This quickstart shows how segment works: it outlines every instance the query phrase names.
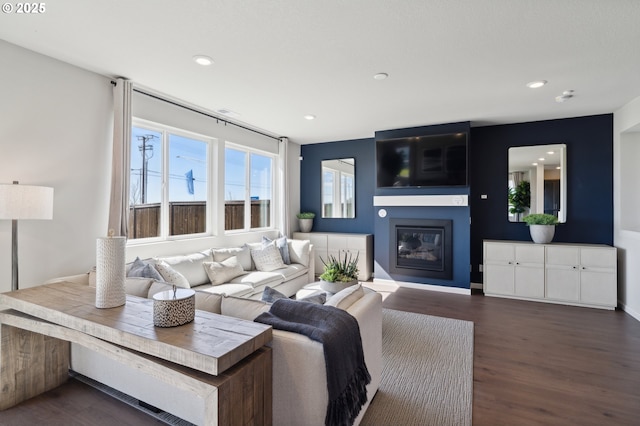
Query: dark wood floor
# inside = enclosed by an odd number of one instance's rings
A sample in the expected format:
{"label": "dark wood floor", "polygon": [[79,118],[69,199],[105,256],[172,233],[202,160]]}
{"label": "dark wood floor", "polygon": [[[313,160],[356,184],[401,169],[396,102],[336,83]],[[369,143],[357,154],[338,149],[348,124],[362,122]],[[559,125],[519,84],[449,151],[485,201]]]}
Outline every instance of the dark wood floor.
{"label": "dark wood floor", "polygon": [[[472,321],[475,323],[473,425],[640,425],[640,323],[622,311],[609,311],[485,297],[481,295],[466,296],[402,288],[388,296],[383,305],[387,308]],[[114,424],[131,425],[158,424],[155,420],[83,384],[72,380],[66,385],[0,413],[0,425],[110,425]]]}

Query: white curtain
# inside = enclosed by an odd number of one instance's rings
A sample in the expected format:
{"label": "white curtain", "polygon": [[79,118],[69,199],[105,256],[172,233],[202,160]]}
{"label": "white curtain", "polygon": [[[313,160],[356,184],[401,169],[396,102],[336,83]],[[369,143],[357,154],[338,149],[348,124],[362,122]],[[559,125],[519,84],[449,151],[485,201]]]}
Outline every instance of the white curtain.
{"label": "white curtain", "polygon": [[125,79],[117,79],[113,88],[114,100],[113,156],[112,161],[111,191],[108,230],[113,230],[115,236],[128,236],[129,199],[129,177],[130,161],[131,129],[132,121],[131,116],[132,82]]}
{"label": "white curtain", "polygon": [[285,236],[290,236],[290,201],[289,196],[290,186],[288,180],[288,174],[287,170],[289,142],[288,138],[284,137],[280,138],[278,154],[279,156],[278,166],[279,182],[279,206],[280,213],[278,226],[281,232]]}

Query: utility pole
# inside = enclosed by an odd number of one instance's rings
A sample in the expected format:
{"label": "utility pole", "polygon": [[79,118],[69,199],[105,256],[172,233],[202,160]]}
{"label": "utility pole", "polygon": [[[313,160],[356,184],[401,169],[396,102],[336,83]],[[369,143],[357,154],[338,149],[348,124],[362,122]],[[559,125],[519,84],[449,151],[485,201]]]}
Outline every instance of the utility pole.
{"label": "utility pole", "polygon": [[[151,134],[145,135],[137,136],[138,140],[143,141],[139,146],[139,150],[142,156],[142,162],[141,185],[141,204],[146,204],[147,196],[147,184],[148,164],[148,160],[153,157],[153,152],[154,146],[151,144],[147,144],[147,142],[153,140],[158,136]],[[147,156],[147,152],[151,152],[151,155]]]}

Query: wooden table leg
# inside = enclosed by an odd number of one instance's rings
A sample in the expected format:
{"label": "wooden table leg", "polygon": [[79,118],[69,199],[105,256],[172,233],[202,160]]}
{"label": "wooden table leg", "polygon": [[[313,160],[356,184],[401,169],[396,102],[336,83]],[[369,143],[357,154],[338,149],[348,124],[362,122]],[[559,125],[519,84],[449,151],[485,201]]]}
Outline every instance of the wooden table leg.
{"label": "wooden table leg", "polygon": [[67,381],[68,377],[70,346],[69,342],[0,323],[0,411],[16,405],[26,400],[56,387]]}

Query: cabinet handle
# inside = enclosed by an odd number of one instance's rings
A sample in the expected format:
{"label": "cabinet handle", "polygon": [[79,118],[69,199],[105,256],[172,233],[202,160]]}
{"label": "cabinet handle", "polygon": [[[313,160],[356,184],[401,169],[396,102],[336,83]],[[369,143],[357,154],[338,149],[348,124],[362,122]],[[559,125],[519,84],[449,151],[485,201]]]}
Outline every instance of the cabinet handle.
{"label": "cabinet handle", "polygon": [[574,270],[579,268],[576,266],[572,266],[572,270],[573,268]]}

